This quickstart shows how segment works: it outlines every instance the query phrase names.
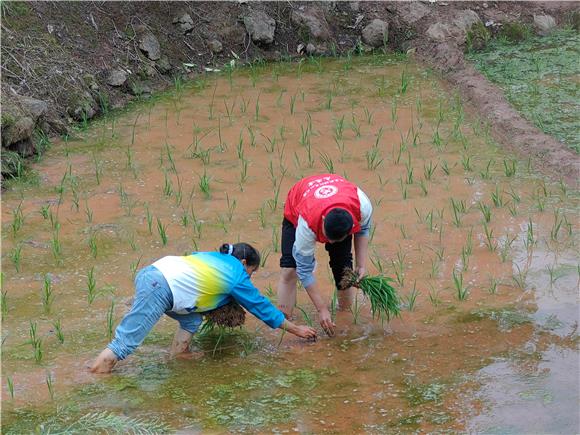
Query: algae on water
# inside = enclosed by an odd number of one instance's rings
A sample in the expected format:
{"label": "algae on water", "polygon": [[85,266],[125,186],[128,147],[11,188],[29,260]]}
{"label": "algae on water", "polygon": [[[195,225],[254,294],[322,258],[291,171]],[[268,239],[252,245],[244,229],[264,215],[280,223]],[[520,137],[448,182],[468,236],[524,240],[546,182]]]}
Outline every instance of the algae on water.
{"label": "algae on water", "polygon": [[576,152],[580,153],[580,88],[578,78],[580,74],[580,34],[572,30],[562,30],[545,37],[532,37],[520,43],[512,43],[501,40],[493,40],[484,51],[469,54],[468,57],[485,76],[502,88],[511,104],[540,129],[565,143]]}

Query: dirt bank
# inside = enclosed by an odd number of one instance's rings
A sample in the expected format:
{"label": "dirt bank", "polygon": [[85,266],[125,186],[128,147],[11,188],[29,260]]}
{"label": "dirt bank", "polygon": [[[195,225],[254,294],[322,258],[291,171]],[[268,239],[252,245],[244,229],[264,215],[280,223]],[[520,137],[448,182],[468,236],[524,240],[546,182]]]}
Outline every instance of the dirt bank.
{"label": "dirt bank", "polygon": [[329,55],[378,49],[415,51],[420,58],[443,73],[453,87],[459,89],[483,118],[489,120],[497,140],[525,158],[532,158],[537,167],[556,177],[562,176],[570,183],[576,182],[580,166],[578,156],[528,122],[510,106],[500,91],[464,61],[463,55],[469,30],[480,22],[493,31],[508,23],[527,23],[540,33],[550,31],[552,27],[569,23],[577,3],[450,2],[240,2],[2,2],[2,173],[18,172],[18,156],[30,156],[41,153],[48,143],[45,134],[61,134],[78,125],[138,98],[145,98],[153,92],[174,85],[183,77],[191,78],[220,69],[233,61],[237,64],[263,59],[272,60],[305,55]]}

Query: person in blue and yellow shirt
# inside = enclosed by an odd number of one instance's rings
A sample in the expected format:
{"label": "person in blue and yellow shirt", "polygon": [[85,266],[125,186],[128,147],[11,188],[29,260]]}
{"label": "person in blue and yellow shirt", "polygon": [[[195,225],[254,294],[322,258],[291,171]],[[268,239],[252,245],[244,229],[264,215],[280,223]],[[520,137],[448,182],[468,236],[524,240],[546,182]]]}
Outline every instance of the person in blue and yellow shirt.
{"label": "person in blue and yellow shirt", "polygon": [[286,319],[283,313],[270,302],[251,282],[250,277],[258,269],[260,262],[260,254],[248,243],[238,243],[233,245],[225,244],[220,247],[220,252],[196,252],[186,256],[171,256],[163,257],[139,272],[135,279],[136,294],[130,312],[126,314],[116,329],[114,338],[95,360],[90,370],[94,373],[109,373],[118,361],[124,359],[138,347],[164,313],[179,322],[179,327],[175,335],[171,351],[171,355],[188,354],[191,337],[198,329],[203,320],[203,313],[221,307],[233,299],[255,316],[272,328],[280,328],[300,337],[308,339],[316,338],[316,331],[310,327],[297,325]]}

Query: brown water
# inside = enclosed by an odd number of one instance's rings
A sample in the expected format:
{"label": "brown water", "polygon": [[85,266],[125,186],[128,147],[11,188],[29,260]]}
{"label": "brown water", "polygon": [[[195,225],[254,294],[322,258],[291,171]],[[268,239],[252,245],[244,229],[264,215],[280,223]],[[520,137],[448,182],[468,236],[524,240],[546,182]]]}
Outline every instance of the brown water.
{"label": "brown water", "polygon": [[[2,321],[2,422],[4,432],[115,430],[140,427],[154,430],[284,432],[414,432],[471,430],[489,432],[572,432],[578,429],[578,193],[545,179],[497,148],[486,129],[434,75],[412,61],[380,56],[345,60],[259,66],[216,79],[209,77],[95,124],[65,142],[57,143],[35,169],[37,180],[12,185],[3,195],[3,285],[8,310]],[[259,247],[267,260],[253,280],[266,294],[277,286],[278,238],[285,192],[301,177],[328,170],[328,157],[337,171],[359,185],[374,201],[370,273],[400,274],[399,291],[406,303],[401,317],[383,325],[371,318],[367,302],[359,295],[360,313],[337,313],[338,336],[308,343],[266,328],[253,318],[242,331],[230,334],[216,346],[217,336],[198,337],[194,345],[205,354],[198,361],[169,361],[167,352],[176,323],[164,318],[137,352],[119,365],[112,376],[91,376],[84,367],[108,342],[107,316],[112,300],[115,325],[131,303],[133,271],[164,255],[215,249],[223,242],[247,241]],[[54,299],[49,311],[41,303],[46,273],[51,277]],[[30,321],[36,322],[42,357],[36,362],[30,339]],[[480,201],[490,207],[491,251],[487,246]],[[329,269],[324,266],[316,272],[328,299],[332,294]],[[313,307],[304,291],[299,291],[299,303],[316,322]],[[457,297],[452,271],[468,290],[465,301]],[[93,267],[96,296],[89,304],[88,277]],[[464,202],[466,211],[454,218],[451,199]],[[16,210],[21,203],[23,226],[14,232]],[[209,178],[209,198],[199,186],[204,173]],[[53,323],[60,319],[65,342],[60,343]],[[54,255],[56,221],[62,254]],[[166,227],[167,243],[162,244],[157,219]],[[321,246],[316,253],[321,265],[326,264],[326,254]],[[12,259],[20,245],[19,272]],[[436,167],[429,181],[424,167]],[[505,174],[514,162],[516,175]],[[344,116],[342,136],[336,126]],[[377,167],[369,161],[375,148]],[[494,207],[492,195],[504,202]]]}

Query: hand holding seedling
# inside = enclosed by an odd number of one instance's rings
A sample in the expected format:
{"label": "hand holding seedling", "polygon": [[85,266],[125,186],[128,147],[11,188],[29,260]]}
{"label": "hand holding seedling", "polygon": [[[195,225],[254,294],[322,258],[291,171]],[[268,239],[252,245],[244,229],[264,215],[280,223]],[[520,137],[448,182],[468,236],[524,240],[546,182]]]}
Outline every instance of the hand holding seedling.
{"label": "hand holding seedling", "polygon": [[319,321],[321,326],[326,333],[330,336],[334,336],[336,324],[332,320],[330,312],[327,308],[322,308],[324,309],[319,310]]}

